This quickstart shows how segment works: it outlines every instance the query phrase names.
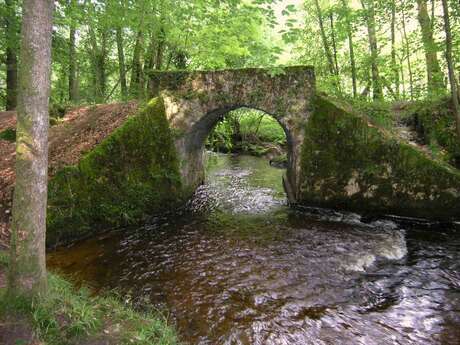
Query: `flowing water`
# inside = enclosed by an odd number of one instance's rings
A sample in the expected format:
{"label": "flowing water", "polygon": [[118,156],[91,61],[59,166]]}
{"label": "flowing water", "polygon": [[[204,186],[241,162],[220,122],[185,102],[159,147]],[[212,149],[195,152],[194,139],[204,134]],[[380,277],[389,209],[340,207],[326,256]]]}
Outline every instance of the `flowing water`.
{"label": "flowing water", "polygon": [[187,208],[169,216],[153,218],[142,227],[126,229],[82,242],[69,248],[62,248],[49,255],[49,265],[98,290],[115,289],[140,307],[148,305],[164,311],[176,326],[183,341],[188,344],[366,344],[460,344],[460,231],[458,225],[404,223],[387,220],[364,220],[359,215],[317,209],[293,210],[287,207],[281,184],[282,170],[270,167],[265,160],[252,157],[209,154],[207,183],[199,189]]}

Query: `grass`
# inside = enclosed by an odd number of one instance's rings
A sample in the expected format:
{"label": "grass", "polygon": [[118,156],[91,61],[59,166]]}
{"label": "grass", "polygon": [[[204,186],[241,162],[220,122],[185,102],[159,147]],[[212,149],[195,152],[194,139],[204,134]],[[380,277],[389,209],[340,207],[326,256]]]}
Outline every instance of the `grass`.
{"label": "grass", "polygon": [[[20,316],[29,321],[34,332],[38,339],[47,345],[88,344],[96,344],[98,340],[108,340],[110,344],[161,345],[171,345],[179,343],[175,332],[166,319],[155,311],[139,312],[124,303],[116,295],[104,296],[93,296],[87,288],[75,289],[69,281],[51,272],[48,277],[48,284],[49,290],[46,297],[31,303],[23,299],[7,300],[3,297],[5,293],[4,289],[0,289],[0,320],[12,316]],[[7,256],[0,252],[0,269],[7,269]]]}

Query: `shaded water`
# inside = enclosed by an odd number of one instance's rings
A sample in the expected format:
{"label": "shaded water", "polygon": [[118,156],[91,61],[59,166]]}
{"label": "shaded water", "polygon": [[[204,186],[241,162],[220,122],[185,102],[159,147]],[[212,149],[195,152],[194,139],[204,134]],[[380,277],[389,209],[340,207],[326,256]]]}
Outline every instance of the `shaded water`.
{"label": "shaded water", "polygon": [[185,343],[195,344],[460,344],[460,232],[452,226],[407,224],[403,226],[387,220],[363,221],[359,215],[319,210],[294,211],[287,207],[281,184],[281,170],[270,167],[265,160],[252,157],[210,154],[207,184],[200,188],[186,211],[174,216],[153,219],[143,227],[101,236],[49,254],[48,264],[98,289],[117,289],[140,306],[151,305],[168,312]]}

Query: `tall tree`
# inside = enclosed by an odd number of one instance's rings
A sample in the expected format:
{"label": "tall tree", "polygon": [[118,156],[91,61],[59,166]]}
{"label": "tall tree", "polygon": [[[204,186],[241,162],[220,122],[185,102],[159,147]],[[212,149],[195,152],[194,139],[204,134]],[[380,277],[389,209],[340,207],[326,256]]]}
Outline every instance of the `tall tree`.
{"label": "tall tree", "polygon": [[443,74],[442,74],[437,55],[437,47],[434,39],[432,21],[435,18],[430,18],[427,7],[427,0],[417,0],[418,14],[418,20],[420,25],[422,36],[422,41],[425,54],[428,88],[428,93],[435,93],[444,88],[443,81]]}
{"label": "tall tree", "polygon": [[95,91],[95,98],[96,102],[100,102],[104,101],[106,90],[106,68],[107,46],[107,31],[103,28],[102,28],[100,44],[98,42],[96,34],[94,29],[90,25],[89,31],[91,50],[91,61],[94,73],[93,76],[93,83]]}
{"label": "tall tree", "polygon": [[126,101],[128,97],[128,93],[126,77],[126,70],[124,50],[123,45],[123,41],[122,28],[119,24],[116,29],[116,37],[117,47],[118,59],[119,75],[121,91],[122,101]]}
{"label": "tall tree", "polygon": [[405,0],[403,0],[402,7],[401,5],[402,11],[402,18],[401,22],[403,34],[403,38],[406,58],[407,59],[407,63],[409,76],[410,98],[412,101],[414,98],[414,89],[413,76],[412,65],[410,55],[411,57],[411,50],[406,27],[406,17]]}
{"label": "tall tree", "polygon": [[379,73],[378,60],[378,48],[376,31],[375,8],[374,0],[361,0],[362,6],[365,11],[368,33],[369,46],[371,57],[371,73],[372,77],[373,97],[375,99],[381,99],[383,96],[381,81]]}
{"label": "tall tree", "polygon": [[321,36],[322,41],[327,60],[330,73],[330,74],[335,76],[336,74],[333,57],[327,38],[326,32],[325,30],[323,16],[321,8],[319,2],[319,0],[315,0],[316,11],[318,23],[320,28]]}
{"label": "tall tree", "polygon": [[339,69],[337,55],[337,47],[335,35],[334,20],[334,13],[331,11],[329,14],[330,23],[331,31],[331,36],[333,52],[334,61],[335,71],[338,76],[339,74]]}
{"label": "tall tree", "polygon": [[400,93],[400,86],[399,69],[396,57],[396,4],[395,0],[391,0],[390,7],[391,5],[391,60],[393,75],[394,92],[396,99],[399,99]]}
{"label": "tall tree", "polygon": [[453,106],[454,114],[456,121],[456,125],[458,137],[460,142],[460,110],[458,93],[457,86],[457,81],[455,75],[453,59],[452,48],[452,44],[453,40],[449,14],[449,9],[448,5],[447,0],[442,0],[443,12],[444,23],[446,38],[446,58],[448,66],[449,80],[451,85],[451,89]]}
{"label": "tall tree", "polygon": [[345,18],[348,42],[351,69],[352,83],[353,97],[357,98],[357,76],[355,56],[354,52],[353,39],[353,34],[351,22],[350,17],[350,8],[348,7],[347,0],[342,0],[342,6],[345,13]]}
{"label": "tall tree", "polygon": [[143,33],[140,28],[137,34],[136,41],[133,54],[131,70],[130,89],[130,93],[132,97],[142,97],[143,81],[143,72],[141,59],[142,59],[144,47],[143,46],[144,41],[143,37]]}
{"label": "tall tree", "polygon": [[17,125],[16,158],[16,183],[14,192],[12,220],[12,230],[10,248],[10,260],[8,286],[8,293],[12,296],[22,296],[33,297],[45,294],[47,286],[45,252],[48,161],[48,112],[50,89],[51,46],[53,7],[53,0],[23,0],[22,39],[21,39]]}
{"label": "tall tree", "polygon": [[6,62],[6,88],[7,92],[6,99],[6,110],[14,110],[17,105],[17,88],[18,84],[17,67],[18,63],[17,59],[18,41],[18,21],[16,11],[16,0],[5,0],[6,15],[5,18],[6,48],[5,60]]}
{"label": "tall tree", "polygon": [[69,9],[68,13],[70,17],[69,40],[69,73],[68,77],[69,83],[69,98],[70,102],[78,102],[78,90],[77,67],[76,39],[76,25],[75,20],[73,17],[73,13],[76,7],[76,0],[68,0],[67,4]]}

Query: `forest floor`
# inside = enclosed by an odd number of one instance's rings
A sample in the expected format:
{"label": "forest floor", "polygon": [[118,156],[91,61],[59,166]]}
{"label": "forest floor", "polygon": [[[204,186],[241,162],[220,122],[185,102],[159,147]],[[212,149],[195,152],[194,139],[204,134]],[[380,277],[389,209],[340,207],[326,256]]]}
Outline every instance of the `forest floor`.
{"label": "forest floor", "polygon": [[[84,154],[88,152],[129,117],[138,110],[138,102],[128,102],[80,107],[72,109],[50,129],[49,138],[49,176],[53,176],[61,167],[76,164]],[[15,145],[14,140],[0,140],[0,185],[0,247],[6,247],[9,240],[9,223],[11,212],[12,191],[15,179],[14,165],[15,159]],[[16,126],[16,112],[0,112],[0,134],[7,130],[13,130]]]}

